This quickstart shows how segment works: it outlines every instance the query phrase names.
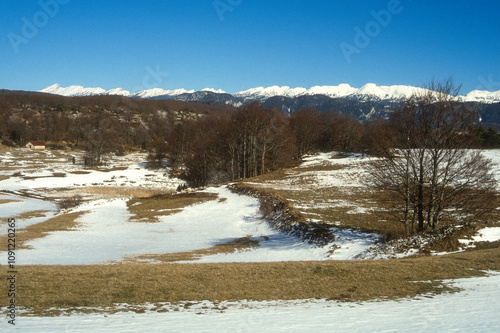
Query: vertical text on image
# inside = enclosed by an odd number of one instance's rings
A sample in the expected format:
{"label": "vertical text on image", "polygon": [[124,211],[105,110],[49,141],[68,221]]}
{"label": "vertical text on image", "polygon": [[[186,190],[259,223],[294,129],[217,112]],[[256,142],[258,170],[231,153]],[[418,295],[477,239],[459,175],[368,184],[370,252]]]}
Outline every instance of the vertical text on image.
{"label": "vertical text on image", "polygon": [[16,220],[12,218],[8,218],[8,231],[7,229],[8,238],[7,252],[8,260],[8,275],[7,280],[9,281],[8,286],[8,290],[7,294],[9,301],[7,308],[8,312],[7,315],[8,323],[15,326],[16,314],[17,310],[16,299],[16,273],[17,275],[16,266]]}

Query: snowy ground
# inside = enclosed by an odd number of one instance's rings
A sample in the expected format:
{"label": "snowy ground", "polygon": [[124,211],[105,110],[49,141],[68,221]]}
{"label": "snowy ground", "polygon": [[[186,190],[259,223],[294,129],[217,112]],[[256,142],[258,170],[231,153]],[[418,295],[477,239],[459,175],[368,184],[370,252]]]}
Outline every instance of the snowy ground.
{"label": "snowy ground", "polygon": [[[131,311],[119,312],[115,314],[94,314],[51,317],[18,317],[15,329],[21,332],[135,332],[139,331],[158,332],[345,332],[353,333],[358,332],[500,332],[500,274],[491,272],[490,276],[484,277],[447,281],[450,286],[462,289],[459,293],[446,294],[393,301],[351,303],[322,300],[312,300],[265,302],[224,302],[217,304],[206,302],[192,302],[183,306],[162,305],[154,311],[150,305],[143,314]],[[8,324],[5,319],[0,325],[3,331]]]}
{"label": "snowy ground", "polygon": [[[299,239],[272,229],[262,218],[258,210],[258,201],[254,198],[235,194],[226,188],[208,188],[206,192],[217,193],[220,200],[211,201],[188,207],[178,214],[159,217],[160,223],[150,223],[132,222],[126,204],[127,198],[96,200],[65,212],[85,212],[78,220],[77,230],[65,231],[56,231],[45,237],[36,239],[26,243],[31,249],[17,251],[18,265],[39,264],[45,265],[52,264],[71,265],[78,264],[98,264],[115,262],[145,254],[158,254],[193,251],[207,248],[243,237],[248,237],[259,242],[259,246],[254,249],[227,254],[216,254],[202,257],[198,262],[251,262],[305,260],[351,259],[372,245],[377,240],[377,236],[369,237],[365,234],[346,230],[335,242],[323,247],[314,246]],[[8,212],[10,208],[15,209],[20,203],[15,202],[1,205]],[[2,261],[8,257],[4,253],[0,252]],[[331,254],[334,246],[339,248]],[[23,220],[18,225],[23,226]]]}
{"label": "snowy ground", "polygon": [[165,190],[175,190],[177,186],[184,182],[176,178],[171,178],[164,172],[145,169],[145,153],[134,153],[124,156],[115,156],[109,160],[105,167],[94,169],[85,168],[81,163],[73,164],[70,159],[71,156],[77,156],[77,162],[82,159],[81,152],[72,152],[64,153],[57,151],[53,152],[48,150],[36,151],[25,149],[14,149],[8,151],[0,152],[0,176],[9,176],[4,180],[0,181],[0,191],[9,191],[17,192],[22,191],[39,192],[39,194],[47,194],[47,190],[62,189],[75,189],[91,186],[120,187],[132,187],[155,188]]}

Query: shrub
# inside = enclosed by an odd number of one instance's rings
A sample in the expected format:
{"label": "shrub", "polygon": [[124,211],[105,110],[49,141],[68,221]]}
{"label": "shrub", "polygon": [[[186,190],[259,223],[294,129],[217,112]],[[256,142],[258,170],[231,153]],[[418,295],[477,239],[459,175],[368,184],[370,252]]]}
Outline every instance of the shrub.
{"label": "shrub", "polygon": [[68,209],[74,207],[75,207],[81,204],[83,200],[81,196],[82,195],[77,194],[71,197],[67,197],[60,200],[58,204],[60,209]]}

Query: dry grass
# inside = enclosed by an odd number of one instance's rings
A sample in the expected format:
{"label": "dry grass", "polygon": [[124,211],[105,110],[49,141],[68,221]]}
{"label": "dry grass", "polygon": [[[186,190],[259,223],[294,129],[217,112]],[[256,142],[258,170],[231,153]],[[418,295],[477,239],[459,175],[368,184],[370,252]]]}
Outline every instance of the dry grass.
{"label": "dry grass", "polygon": [[125,196],[137,198],[145,198],[174,193],[174,190],[167,191],[160,189],[156,189],[136,187],[117,187],[97,186],[92,187],[87,187],[73,191],[73,192],[83,194],[96,195],[104,197],[108,197]]}
{"label": "dry grass", "polygon": [[[458,251],[465,246],[459,240],[472,240],[474,235],[475,237],[479,230],[485,227],[498,227],[498,224],[477,223],[473,224],[468,224],[464,225],[460,228],[457,228],[454,232],[443,239],[438,240],[432,243],[430,247],[424,250],[428,253],[432,251],[440,253]],[[495,242],[474,242],[476,249],[485,249],[498,248],[500,245],[500,240]]]}
{"label": "dry grass", "polygon": [[136,263],[142,261],[153,261],[166,263],[170,263],[182,261],[193,261],[205,256],[209,255],[235,253],[233,252],[248,250],[259,246],[259,241],[250,239],[250,236],[237,239],[208,248],[186,252],[182,252],[162,254],[151,254],[141,255],[127,260],[126,263]]}
{"label": "dry grass", "polygon": [[2,175],[0,175],[0,181],[2,181],[10,178],[10,176]]}
{"label": "dry grass", "polygon": [[[73,230],[77,225],[77,220],[84,212],[78,212],[76,213],[70,213],[56,216],[44,222],[35,224],[19,230],[17,230],[16,239],[16,249],[28,249],[31,247],[24,245],[28,242],[35,239],[44,237],[52,232]],[[3,248],[7,248],[7,235],[0,235],[0,244]]]}
{"label": "dry grass", "polygon": [[21,200],[5,199],[0,199],[0,205],[3,204],[11,203],[16,202],[21,202]]}
{"label": "dry grass", "polygon": [[51,212],[47,210],[38,210],[36,211],[28,211],[23,213],[16,216],[15,217],[16,219],[21,220],[25,220],[33,218],[45,217],[48,212]]}
{"label": "dry grass", "polygon": [[390,210],[390,204],[384,199],[383,194],[371,192],[367,187],[351,186],[325,186],[317,183],[315,172],[331,172],[333,177],[340,171],[348,171],[348,177],[354,178],[362,176],[348,170],[353,166],[346,164],[330,164],[326,161],[320,164],[312,166],[300,166],[245,180],[241,182],[240,186],[248,187],[266,192],[284,198],[309,221],[319,224],[334,225],[339,227],[354,228],[367,232],[374,232],[386,235],[404,233],[404,225],[396,221]]}
{"label": "dry grass", "polygon": [[[396,299],[425,294],[436,294],[450,289],[443,286],[442,280],[484,275],[483,270],[500,270],[500,248],[474,251],[436,257],[424,257],[395,260],[256,263],[188,264],[125,264],[102,266],[30,266],[18,267],[18,304],[39,313],[50,308],[93,307],[112,306],[118,303],[136,304],[204,300],[216,301],[231,300],[285,300],[319,298],[347,301],[359,301],[379,299]],[[7,270],[1,266],[0,278],[5,279]]]}
{"label": "dry grass", "polygon": [[380,199],[380,195],[372,193],[364,189],[345,191],[335,188],[323,188],[309,189],[307,185],[303,184],[295,185],[299,188],[303,186],[302,190],[296,190],[273,188],[272,184],[259,184],[254,182],[250,184],[244,182],[242,186],[249,187],[258,190],[263,190],[267,193],[284,198],[308,220],[316,223],[348,228],[355,228],[367,232],[373,232],[383,234],[396,230],[404,232],[404,225],[396,221],[386,205]]}
{"label": "dry grass", "polygon": [[217,195],[212,193],[196,192],[191,193],[186,193],[170,195],[162,195],[151,197],[135,198],[127,202],[129,212],[134,216],[130,217],[132,221],[154,223],[159,221],[157,217],[171,215],[182,211],[185,207],[204,202],[217,199]]}

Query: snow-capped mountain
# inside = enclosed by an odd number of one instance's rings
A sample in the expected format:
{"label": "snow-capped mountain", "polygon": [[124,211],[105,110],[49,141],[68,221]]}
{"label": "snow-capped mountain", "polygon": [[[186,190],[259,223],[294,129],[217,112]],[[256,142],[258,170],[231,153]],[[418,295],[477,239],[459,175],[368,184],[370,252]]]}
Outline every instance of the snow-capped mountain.
{"label": "snow-capped mountain", "polygon": [[159,97],[165,97],[165,98],[178,96],[184,94],[188,94],[196,92],[193,90],[180,89],[170,90],[166,90],[159,88],[152,88],[154,89],[150,89],[142,91],[136,92],[133,96],[133,97],[144,98],[153,99]]}
{"label": "snow-capped mountain", "polygon": [[[200,91],[182,89],[166,90],[159,88],[150,89],[132,93],[126,90],[119,88],[107,90],[100,88],[85,88],[81,86],[70,86],[65,88],[56,84],[39,91],[46,93],[69,96],[115,95],[147,99],[172,99],[189,102],[214,102],[226,104],[238,107],[253,101],[260,101],[266,106],[279,108],[285,112],[291,114],[299,109],[311,107],[321,112],[334,110],[353,115],[361,121],[369,121],[378,117],[386,117],[390,111],[394,109],[401,100],[414,94],[425,92],[423,88],[402,85],[380,86],[369,82],[360,88],[355,88],[347,84],[341,84],[337,86],[315,86],[308,89],[299,87],[293,88],[286,86],[259,87],[231,94],[219,89],[206,88]],[[500,91],[493,92],[474,90],[464,96],[459,96],[459,100],[465,103],[474,102],[479,104],[479,111],[484,122],[491,123],[500,123]]]}
{"label": "snow-capped mountain", "polygon": [[201,90],[204,92],[209,92],[221,94],[227,94],[227,92],[226,92],[221,89],[216,90],[212,88],[206,88]]}
{"label": "snow-capped mountain", "polygon": [[287,86],[280,87],[278,86],[273,86],[265,88],[263,87],[254,88],[244,91],[233,94],[234,97],[242,98],[245,102],[247,101],[258,100],[263,101],[274,96],[295,97],[301,96],[307,92],[307,89],[303,88],[291,88]]}
{"label": "snow-capped mountain", "polygon": [[124,96],[128,97],[131,96],[131,93],[128,91],[121,88],[114,88],[116,89],[112,89],[106,92],[106,95],[113,95]]}
{"label": "snow-capped mountain", "polygon": [[[352,87],[348,84],[341,84],[337,86],[315,86],[308,89],[300,87],[292,88],[285,86],[258,87],[235,93],[231,95],[220,89],[206,88],[200,91],[204,94],[191,90],[182,89],[168,90],[157,88],[140,91],[132,94],[128,91],[121,88],[112,89],[107,91],[101,88],[87,88],[76,85],[63,88],[57,84],[47,87],[39,92],[68,96],[116,95],[132,97],[154,99],[175,99],[181,95],[183,100],[195,100],[200,96],[205,102],[208,96],[215,96],[214,94],[224,95],[230,99],[235,99],[242,103],[258,100],[262,102],[277,96],[291,98],[297,98],[303,96],[309,96],[322,95],[332,98],[344,98],[361,102],[374,101],[386,101],[395,102],[410,96],[415,93],[420,93],[425,91],[425,89],[411,86],[400,85],[384,86],[378,86],[372,83],[368,83],[360,88],[356,88]],[[461,101],[468,102],[491,103],[500,102],[500,91],[493,92],[474,90],[464,96],[459,97]],[[216,96],[217,102],[225,98],[222,96]],[[194,94],[199,93],[194,96],[186,96],[186,94]]]}
{"label": "snow-capped mountain", "polygon": [[[64,88],[58,85],[60,84],[54,84],[40,91],[41,92],[59,95],[71,97],[78,96],[84,96],[105,95],[107,90],[100,88],[85,88],[82,86],[75,85]],[[112,90],[117,90],[116,88]]]}
{"label": "snow-capped mountain", "polygon": [[343,84],[336,86],[315,86],[308,89],[302,88],[291,88],[287,86],[282,87],[276,86],[266,88],[262,87],[250,89],[242,92],[235,93],[234,96],[243,98],[246,100],[266,100],[273,97],[279,96],[295,98],[302,96],[324,95],[333,98],[347,98],[359,100],[399,100],[408,97],[417,92],[423,91],[423,89],[415,87],[399,85],[389,86],[378,86],[372,83],[369,83],[358,89],[352,87],[348,84]]}
{"label": "snow-capped mountain", "polygon": [[500,90],[495,92],[483,91],[478,90],[474,90],[467,94],[467,95],[461,98],[465,102],[473,102],[488,103],[493,103],[500,102]]}

